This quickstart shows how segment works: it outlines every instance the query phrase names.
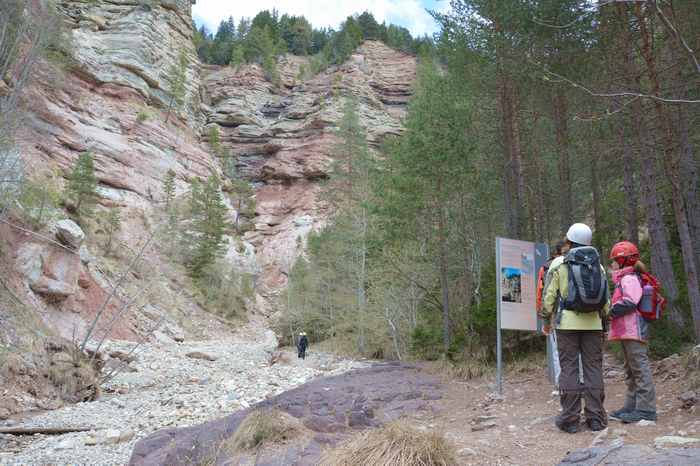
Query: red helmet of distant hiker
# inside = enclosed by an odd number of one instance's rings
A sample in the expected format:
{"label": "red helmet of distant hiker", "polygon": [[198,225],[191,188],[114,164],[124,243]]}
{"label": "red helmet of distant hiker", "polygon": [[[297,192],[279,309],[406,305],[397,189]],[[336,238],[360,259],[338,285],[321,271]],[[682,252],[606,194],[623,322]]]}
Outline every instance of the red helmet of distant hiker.
{"label": "red helmet of distant hiker", "polygon": [[634,265],[639,259],[639,251],[636,245],[628,241],[622,241],[614,245],[610,254],[610,259],[614,260],[621,266],[627,266]]}

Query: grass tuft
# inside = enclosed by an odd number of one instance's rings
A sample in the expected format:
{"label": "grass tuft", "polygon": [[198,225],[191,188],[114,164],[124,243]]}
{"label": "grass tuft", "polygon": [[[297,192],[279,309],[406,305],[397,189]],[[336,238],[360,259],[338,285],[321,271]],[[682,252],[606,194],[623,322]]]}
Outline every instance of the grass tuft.
{"label": "grass tuft", "polygon": [[252,450],[262,447],[264,445],[281,443],[298,437],[302,434],[304,429],[300,422],[295,418],[281,411],[272,409],[272,410],[259,409],[250,413],[241,424],[233,436],[226,443],[227,450],[232,453],[241,451]]}
{"label": "grass tuft", "polygon": [[434,432],[421,432],[402,422],[395,422],[378,429],[361,432],[336,448],[328,451],[321,460],[321,466],[352,466],[361,465],[384,466],[452,466],[457,464],[455,449],[442,435]]}

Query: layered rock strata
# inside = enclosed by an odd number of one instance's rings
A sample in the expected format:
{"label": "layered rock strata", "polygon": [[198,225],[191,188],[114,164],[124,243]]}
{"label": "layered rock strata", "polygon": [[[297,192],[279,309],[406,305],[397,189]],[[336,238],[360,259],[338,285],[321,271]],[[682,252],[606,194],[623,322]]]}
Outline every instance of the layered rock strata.
{"label": "layered rock strata", "polygon": [[279,90],[264,79],[263,71],[258,66],[248,66],[238,70],[227,68],[211,70],[204,80],[207,123],[218,127],[224,143],[236,158],[237,171],[243,177],[253,182],[257,186],[255,228],[247,237],[257,248],[264,292],[271,294],[285,285],[288,271],[303,247],[309,232],[322,226],[327,216],[318,196],[320,180],[328,177],[337,142],[337,131],[346,97],[353,96],[358,99],[360,122],[366,129],[371,147],[377,149],[388,136],[400,134],[407,103],[411,95],[416,69],[416,58],[389,48],[381,42],[366,41],[345,65],[331,68],[307,80],[297,76],[304,62],[298,57],[282,60],[279,65],[283,84]]}

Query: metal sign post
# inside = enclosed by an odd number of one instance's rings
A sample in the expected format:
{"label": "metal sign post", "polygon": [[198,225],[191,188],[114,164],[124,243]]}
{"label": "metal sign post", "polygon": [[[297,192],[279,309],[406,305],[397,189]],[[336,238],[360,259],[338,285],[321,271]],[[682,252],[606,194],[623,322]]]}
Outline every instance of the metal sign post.
{"label": "metal sign post", "polygon": [[496,298],[497,306],[497,372],[496,391],[500,396],[502,393],[502,357],[501,312],[501,299],[502,295],[500,273],[501,269],[500,244],[500,237],[496,237],[496,251],[497,299]]}

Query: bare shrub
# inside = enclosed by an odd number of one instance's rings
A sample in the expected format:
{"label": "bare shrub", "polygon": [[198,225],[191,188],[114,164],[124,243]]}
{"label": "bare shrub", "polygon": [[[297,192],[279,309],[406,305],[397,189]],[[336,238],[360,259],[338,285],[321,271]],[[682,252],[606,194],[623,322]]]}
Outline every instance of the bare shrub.
{"label": "bare shrub", "polygon": [[363,431],[339,446],[327,452],[321,459],[321,466],[349,466],[362,465],[385,466],[448,466],[457,465],[455,449],[442,435],[434,432],[421,432],[401,422],[395,422],[378,429]]}

